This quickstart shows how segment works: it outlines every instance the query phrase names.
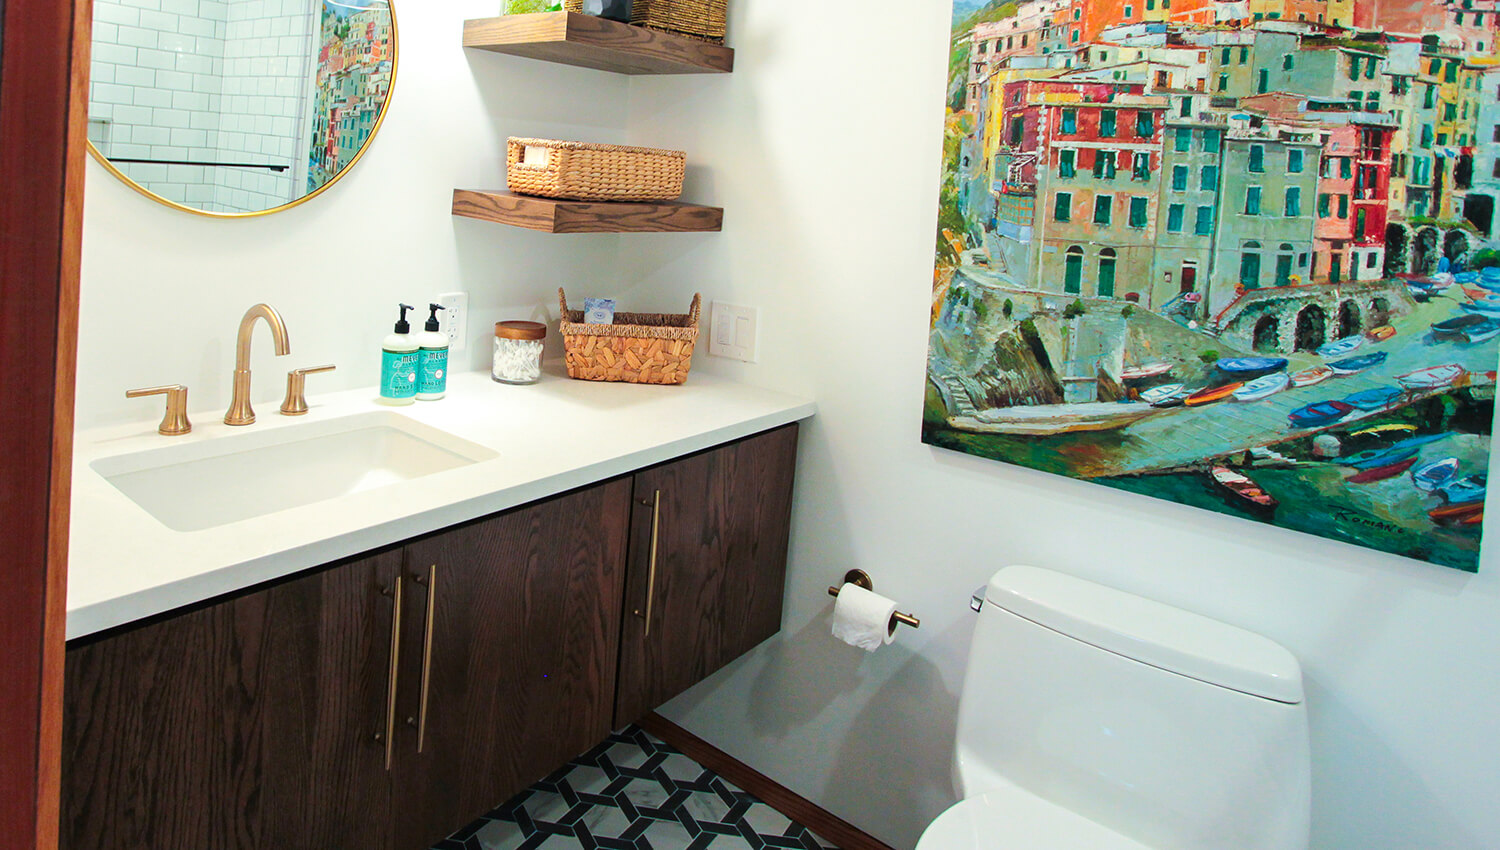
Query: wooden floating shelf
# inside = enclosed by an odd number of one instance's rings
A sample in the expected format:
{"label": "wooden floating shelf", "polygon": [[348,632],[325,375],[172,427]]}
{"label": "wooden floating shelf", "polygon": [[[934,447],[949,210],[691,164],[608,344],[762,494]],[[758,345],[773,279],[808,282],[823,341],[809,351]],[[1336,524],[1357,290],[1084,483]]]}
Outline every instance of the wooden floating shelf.
{"label": "wooden floating shelf", "polygon": [[455,215],[552,233],[718,232],[722,229],[723,209],[677,202],[600,202],[560,200],[518,195],[505,191],[488,191],[455,189],[452,210]]}
{"label": "wooden floating shelf", "polygon": [[469,20],[465,22],[463,44],[468,47],[629,75],[727,73],[733,70],[734,50],[724,46],[593,16],[569,12],[548,12]]}

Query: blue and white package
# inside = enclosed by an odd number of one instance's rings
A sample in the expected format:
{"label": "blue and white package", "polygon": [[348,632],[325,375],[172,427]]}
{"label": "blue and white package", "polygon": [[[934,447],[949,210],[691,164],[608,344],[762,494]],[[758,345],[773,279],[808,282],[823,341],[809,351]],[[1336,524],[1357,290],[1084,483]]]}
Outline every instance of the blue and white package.
{"label": "blue and white package", "polygon": [[584,322],[590,324],[612,324],[615,310],[615,300],[602,298],[584,298]]}

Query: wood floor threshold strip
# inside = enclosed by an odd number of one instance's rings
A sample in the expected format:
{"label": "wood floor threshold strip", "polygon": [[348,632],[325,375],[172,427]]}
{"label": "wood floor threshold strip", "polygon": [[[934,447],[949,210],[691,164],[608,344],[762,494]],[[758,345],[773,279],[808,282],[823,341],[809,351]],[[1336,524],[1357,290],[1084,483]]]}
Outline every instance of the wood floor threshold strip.
{"label": "wood floor threshold strip", "polygon": [[796,793],[657,713],[652,712],[636,722],[640,727],[764,802],[792,820],[805,826],[822,838],[833,842],[842,850],[894,850],[890,846]]}

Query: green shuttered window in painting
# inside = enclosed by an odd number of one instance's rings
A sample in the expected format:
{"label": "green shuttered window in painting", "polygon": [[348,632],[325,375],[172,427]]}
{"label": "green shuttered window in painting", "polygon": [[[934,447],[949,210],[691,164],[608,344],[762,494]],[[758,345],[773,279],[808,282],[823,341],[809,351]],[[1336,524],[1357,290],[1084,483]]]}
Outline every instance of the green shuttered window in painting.
{"label": "green shuttered window in painting", "polygon": [[1065,260],[1064,291],[1070,294],[1077,294],[1081,292],[1082,267],[1083,256],[1081,247],[1073,246],[1068,249]]}
{"label": "green shuttered window in painting", "polygon": [[1173,233],[1180,233],[1183,228],[1185,209],[1184,204],[1171,204],[1168,210],[1167,231]]}
{"label": "green shuttered window in painting", "polygon": [[1116,251],[1111,248],[1103,248],[1100,253],[1098,273],[1097,296],[1104,298],[1114,297],[1115,287]]}

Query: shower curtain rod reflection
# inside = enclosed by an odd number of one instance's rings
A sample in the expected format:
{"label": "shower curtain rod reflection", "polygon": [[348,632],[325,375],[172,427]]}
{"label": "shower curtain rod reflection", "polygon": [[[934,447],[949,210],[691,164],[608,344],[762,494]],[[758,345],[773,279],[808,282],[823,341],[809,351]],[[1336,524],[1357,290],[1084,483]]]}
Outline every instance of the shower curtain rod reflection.
{"label": "shower curtain rod reflection", "polygon": [[277,172],[284,172],[291,166],[287,165],[246,163],[233,163],[198,161],[122,158],[110,157],[110,161],[115,163],[152,164],[246,168],[253,168],[266,169]]}

